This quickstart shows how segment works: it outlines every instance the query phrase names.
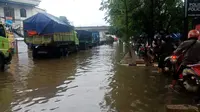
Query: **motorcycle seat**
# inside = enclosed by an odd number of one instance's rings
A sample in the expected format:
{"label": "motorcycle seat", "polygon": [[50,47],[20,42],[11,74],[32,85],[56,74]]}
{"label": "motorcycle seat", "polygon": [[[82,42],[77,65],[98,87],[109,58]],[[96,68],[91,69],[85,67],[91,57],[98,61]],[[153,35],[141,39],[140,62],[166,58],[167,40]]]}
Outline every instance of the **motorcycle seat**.
{"label": "motorcycle seat", "polygon": [[200,68],[200,64],[193,64],[191,65],[186,65],[189,67],[198,67],[199,66]]}
{"label": "motorcycle seat", "polygon": [[188,67],[190,67],[196,74],[196,75],[200,76],[200,64],[195,64],[191,65],[188,65]]}

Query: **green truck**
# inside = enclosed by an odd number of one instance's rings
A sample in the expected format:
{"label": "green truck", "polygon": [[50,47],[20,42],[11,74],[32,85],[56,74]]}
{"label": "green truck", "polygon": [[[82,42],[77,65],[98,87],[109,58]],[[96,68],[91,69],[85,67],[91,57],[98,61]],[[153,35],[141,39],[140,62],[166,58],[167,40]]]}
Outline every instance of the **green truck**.
{"label": "green truck", "polygon": [[5,30],[5,28],[3,24],[0,24],[0,71],[4,71],[5,70],[5,66],[9,64],[10,64],[10,62],[12,58],[11,49],[9,40]]}
{"label": "green truck", "polygon": [[49,35],[39,35],[29,36],[25,36],[25,43],[27,43],[30,47],[31,45],[32,50],[32,54],[33,58],[39,58],[37,57],[41,54],[46,54],[50,56],[55,56],[57,57],[64,56],[70,53],[78,51],[79,39],[78,41],[77,35],[75,31],[71,31],[73,32],[65,33],[60,33]]}
{"label": "green truck", "polygon": [[44,54],[50,56],[55,56],[57,57],[64,56],[72,52],[76,52],[78,50],[79,42],[76,31],[73,28],[73,27],[63,22],[58,18],[52,15],[45,13],[39,13],[23,21],[24,29],[24,39],[28,46],[31,46],[32,50],[32,54],[33,58],[37,58],[42,54]]}

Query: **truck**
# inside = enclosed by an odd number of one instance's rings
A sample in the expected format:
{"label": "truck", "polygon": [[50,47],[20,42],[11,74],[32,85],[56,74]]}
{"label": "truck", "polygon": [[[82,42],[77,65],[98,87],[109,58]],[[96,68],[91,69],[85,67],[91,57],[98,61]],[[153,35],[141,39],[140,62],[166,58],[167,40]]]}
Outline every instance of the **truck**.
{"label": "truck", "polygon": [[99,45],[100,41],[100,36],[98,31],[92,31],[80,30],[76,30],[78,35],[78,38],[80,42],[79,47],[79,49],[84,50],[86,50],[95,46]]}
{"label": "truck", "polygon": [[98,46],[100,43],[100,35],[98,31],[90,31],[92,32],[93,42],[93,46]]}
{"label": "truck", "polygon": [[71,25],[65,23],[58,18],[50,14],[46,13],[39,13],[23,21],[24,35],[24,40],[27,45],[31,48],[33,58],[37,58],[42,54],[44,54],[50,56],[54,56],[58,57],[65,56],[73,52],[78,52],[79,40],[77,36],[77,33]]}
{"label": "truck", "polygon": [[92,48],[93,44],[92,46],[94,39],[92,33],[93,32],[82,30],[76,30],[78,36],[79,42],[79,49],[82,50],[86,50],[90,48]]}
{"label": "truck", "polygon": [[6,32],[5,28],[3,24],[0,24],[0,70],[1,72],[5,70],[6,65],[9,65],[12,59],[11,49],[10,44],[7,33]]}

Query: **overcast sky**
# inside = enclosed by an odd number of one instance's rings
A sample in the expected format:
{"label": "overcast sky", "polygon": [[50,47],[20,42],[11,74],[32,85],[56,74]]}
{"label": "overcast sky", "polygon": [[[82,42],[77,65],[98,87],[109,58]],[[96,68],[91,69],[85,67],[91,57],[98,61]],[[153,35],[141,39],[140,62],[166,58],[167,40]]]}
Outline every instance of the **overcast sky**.
{"label": "overcast sky", "polygon": [[104,18],[105,13],[99,10],[100,5],[101,1],[102,0],[42,0],[41,5],[40,3],[40,8],[46,9],[48,13],[52,14],[56,16],[66,16],[69,20],[70,21],[76,26],[94,26],[109,25],[104,21],[103,17]]}

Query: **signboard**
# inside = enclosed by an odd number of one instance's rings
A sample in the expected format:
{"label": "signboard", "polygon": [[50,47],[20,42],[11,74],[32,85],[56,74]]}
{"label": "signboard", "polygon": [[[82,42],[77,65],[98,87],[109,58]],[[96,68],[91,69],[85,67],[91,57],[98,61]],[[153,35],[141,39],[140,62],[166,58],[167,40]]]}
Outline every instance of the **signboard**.
{"label": "signboard", "polygon": [[188,16],[192,16],[195,17],[200,16],[200,0],[186,0],[187,2],[187,14]]}

